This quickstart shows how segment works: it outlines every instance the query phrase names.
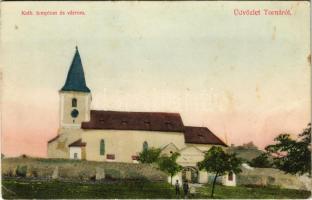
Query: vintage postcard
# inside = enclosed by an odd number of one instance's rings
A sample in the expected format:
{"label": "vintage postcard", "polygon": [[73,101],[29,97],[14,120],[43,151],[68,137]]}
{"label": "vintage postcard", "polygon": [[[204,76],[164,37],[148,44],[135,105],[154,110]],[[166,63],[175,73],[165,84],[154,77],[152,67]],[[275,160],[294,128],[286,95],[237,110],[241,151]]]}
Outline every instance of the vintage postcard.
{"label": "vintage postcard", "polygon": [[311,65],[310,42],[310,1],[302,1],[105,1],[101,2],[95,1],[82,2],[72,1],[3,1],[1,5],[1,148],[2,199],[86,199],[101,198],[160,199],[201,198],[276,199],[304,199],[311,197]]}

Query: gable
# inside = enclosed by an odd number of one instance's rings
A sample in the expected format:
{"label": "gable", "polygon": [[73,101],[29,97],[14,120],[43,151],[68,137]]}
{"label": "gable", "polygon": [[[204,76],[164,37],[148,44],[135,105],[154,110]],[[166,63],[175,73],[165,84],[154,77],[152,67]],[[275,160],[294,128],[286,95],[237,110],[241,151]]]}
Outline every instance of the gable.
{"label": "gable", "polygon": [[187,146],[179,151],[180,155],[177,160],[177,164],[178,163],[183,166],[195,166],[196,168],[197,162],[198,162],[202,161],[204,158],[204,153],[196,147],[192,146]]}
{"label": "gable", "polygon": [[179,150],[175,144],[171,143],[168,144],[161,149],[161,154],[171,155],[169,154],[173,153],[180,151]]}
{"label": "gable", "polygon": [[191,146],[187,146],[180,150],[179,153],[182,155],[180,156],[185,155],[204,155],[204,152],[203,152],[199,149],[196,147],[192,145]]}

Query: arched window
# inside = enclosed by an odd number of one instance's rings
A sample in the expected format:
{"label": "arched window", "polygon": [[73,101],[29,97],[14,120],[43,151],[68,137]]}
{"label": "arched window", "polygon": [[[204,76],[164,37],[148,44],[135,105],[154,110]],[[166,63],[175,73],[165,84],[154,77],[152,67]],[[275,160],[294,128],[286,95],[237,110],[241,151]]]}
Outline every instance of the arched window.
{"label": "arched window", "polygon": [[77,100],[78,99],[74,98],[72,100],[72,107],[77,107]]}
{"label": "arched window", "polygon": [[104,155],[105,153],[105,142],[103,138],[100,142],[100,155]]}
{"label": "arched window", "polygon": [[144,141],[143,144],[143,150],[147,150],[148,149],[148,145],[147,141]]}

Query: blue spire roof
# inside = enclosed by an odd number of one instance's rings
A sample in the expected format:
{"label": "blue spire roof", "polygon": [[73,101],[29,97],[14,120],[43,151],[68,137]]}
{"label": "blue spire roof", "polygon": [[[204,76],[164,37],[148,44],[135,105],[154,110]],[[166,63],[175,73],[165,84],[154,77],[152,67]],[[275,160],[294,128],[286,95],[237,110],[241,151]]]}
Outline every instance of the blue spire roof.
{"label": "blue spire roof", "polygon": [[65,84],[62,88],[61,91],[71,91],[86,92],[90,92],[90,89],[87,87],[84,74],[83,68],[81,60],[78,49],[78,47],[76,47],[76,51],[74,57],[67,75],[67,78]]}

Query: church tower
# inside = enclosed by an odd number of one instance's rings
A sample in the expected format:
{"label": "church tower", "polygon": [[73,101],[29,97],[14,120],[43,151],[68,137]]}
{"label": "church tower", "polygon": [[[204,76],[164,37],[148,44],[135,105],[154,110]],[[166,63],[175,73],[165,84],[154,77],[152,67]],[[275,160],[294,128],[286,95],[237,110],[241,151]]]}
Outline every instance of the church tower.
{"label": "church tower", "polygon": [[76,51],[68,72],[65,84],[59,92],[60,98],[60,128],[81,128],[81,122],[90,120],[90,118],[91,90],[87,87],[86,83],[82,64],[79,52],[76,46]]}

